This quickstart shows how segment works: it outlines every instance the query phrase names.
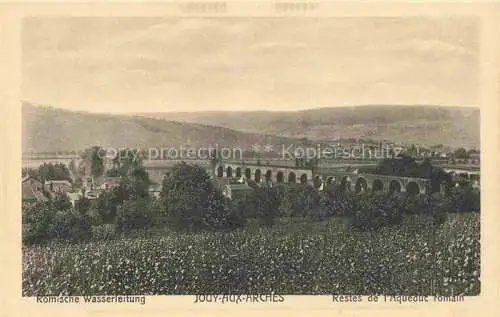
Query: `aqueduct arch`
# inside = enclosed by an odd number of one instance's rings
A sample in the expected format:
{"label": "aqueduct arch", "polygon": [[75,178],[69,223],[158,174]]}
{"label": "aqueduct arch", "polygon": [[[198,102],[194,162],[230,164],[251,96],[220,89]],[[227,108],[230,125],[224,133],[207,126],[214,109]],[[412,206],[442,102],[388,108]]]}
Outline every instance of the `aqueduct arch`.
{"label": "aqueduct arch", "polygon": [[376,192],[377,191],[383,191],[384,187],[384,186],[383,182],[379,179],[375,179],[372,184],[372,191]]}
{"label": "aqueduct arch", "polygon": [[267,182],[271,182],[272,180],[272,172],[271,170],[267,170],[265,176],[266,183]]}
{"label": "aqueduct arch", "polygon": [[350,191],[351,189],[351,178],[348,176],[343,176],[341,180],[341,186],[342,190],[346,190]]}
{"label": "aqueduct arch", "polygon": [[307,174],[302,174],[300,177],[300,183],[302,184],[306,184],[307,182]]}
{"label": "aqueduct arch", "polygon": [[254,180],[258,183],[262,182],[261,181],[261,171],[260,169],[256,169],[255,171]]}
{"label": "aqueduct arch", "polygon": [[357,193],[362,192],[366,192],[368,189],[368,184],[365,178],[361,177],[359,177],[356,182],[355,185],[355,192]]}
{"label": "aqueduct arch", "polygon": [[411,181],[406,185],[406,193],[407,191],[408,195],[413,196],[418,195],[420,192],[420,187],[417,182]]}
{"label": "aqueduct arch", "polygon": [[317,174],[314,178],[313,185],[313,187],[317,189],[320,188],[323,182],[322,178],[318,175]]}
{"label": "aqueduct arch", "polygon": [[284,175],[282,171],[278,171],[280,172],[277,172],[276,177],[276,182],[280,184],[283,183],[284,183]]}
{"label": "aqueduct arch", "polygon": [[389,193],[391,194],[396,193],[400,193],[402,190],[402,186],[400,181],[396,180],[391,180],[389,186]]}

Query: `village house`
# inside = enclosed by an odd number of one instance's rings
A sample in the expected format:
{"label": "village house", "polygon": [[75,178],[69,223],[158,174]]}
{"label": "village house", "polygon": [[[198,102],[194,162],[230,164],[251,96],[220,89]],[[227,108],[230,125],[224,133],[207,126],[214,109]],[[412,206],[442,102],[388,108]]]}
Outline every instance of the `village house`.
{"label": "village house", "polygon": [[82,196],[83,196],[81,192],[71,192],[66,194],[74,209],[76,201],[80,200]]}
{"label": "village house", "polygon": [[111,190],[119,186],[121,178],[122,177],[109,177],[103,176],[95,178],[90,176],[86,176],[82,177],[82,187],[86,190]]}
{"label": "village house", "polygon": [[42,182],[30,176],[22,178],[22,200],[23,204],[26,203],[39,202],[43,202],[48,200],[43,191],[43,186]]}
{"label": "village house", "polygon": [[72,189],[72,184],[67,180],[50,180],[52,181],[46,181],[44,184],[44,190],[52,195],[59,194],[65,194],[71,191]]}
{"label": "village house", "polygon": [[150,197],[159,198],[161,193],[162,185],[160,184],[158,184],[154,183],[156,184],[151,184],[148,189],[148,190]]}
{"label": "village house", "polygon": [[236,199],[240,199],[252,192],[255,190],[247,184],[245,183],[230,183],[223,186],[222,192],[223,196],[227,198],[232,200]]}
{"label": "village house", "polygon": [[87,188],[87,190],[71,192],[66,193],[66,195],[74,208],[77,201],[78,201],[84,197],[87,199],[91,200],[95,200],[96,199],[100,196],[100,192],[97,190],[88,190]]}
{"label": "village house", "polygon": [[229,199],[238,199],[249,193],[255,191],[246,181],[243,177],[239,179],[233,178],[234,179],[224,178],[218,178],[212,179],[214,186],[222,192],[223,196]]}
{"label": "village house", "polygon": [[92,190],[92,177],[88,176],[84,176],[81,178],[82,182],[82,188],[90,190],[91,188]]}
{"label": "village house", "polygon": [[120,186],[121,177],[106,177],[102,179],[101,179],[96,182],[97,184],[96,189],[97,189],[105,191],[112,190]]}
{"label": "village house", "polygon": [[100,196],[101,192],[98,190],[88,190],[86,191],[85,192],[85,198],[92,200],[92,199],[96,199]]}

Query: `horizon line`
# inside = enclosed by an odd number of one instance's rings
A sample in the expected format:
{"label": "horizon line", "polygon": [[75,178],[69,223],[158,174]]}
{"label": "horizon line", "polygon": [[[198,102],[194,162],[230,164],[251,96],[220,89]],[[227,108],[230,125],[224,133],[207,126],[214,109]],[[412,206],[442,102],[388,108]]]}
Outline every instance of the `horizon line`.
{"label": "horizon line", "polygon": [[289,110],[270,110],[266,109],[244,110],[199,110],[183,111],[173,110],[155,111],[113,112],[105,111],[101,112],[97,111],[92,111],[81,109],[70,109],[47,104],[42,104],[23,99],[21,99],[21,107],[27,104],[36,107],[53,109],[71,112],[76,112],[92,114],[127,115],[125,116],[136,115],[140,116],[168,113],[186,114],[203,113],[249,113],[255,112],[272,113],[296,113],[317,110],[348,108],[384,107],[416,107],[449,108],[453,108],[476,109],[480,110],[480,106],[464,105],[438,104],[418,104],[406,103],[384,104],[379,104],[375,103],[371,104],[343,105],[332,106],[324,105],[313,107]]}

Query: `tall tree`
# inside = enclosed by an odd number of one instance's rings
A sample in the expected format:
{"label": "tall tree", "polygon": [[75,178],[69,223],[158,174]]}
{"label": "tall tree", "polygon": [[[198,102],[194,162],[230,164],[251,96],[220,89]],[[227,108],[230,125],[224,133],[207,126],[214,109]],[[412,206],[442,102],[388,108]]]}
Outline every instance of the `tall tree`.
{"label": "tall tree", "polygon": [[175,165],[171,172],[164,180],[161,196],[163,208],[166,213],[173,221],[177,227],[181,229],[194,230],[205,228],[217,223],[216,227],[224,223],[223,218],[227,216],[223,203],[221,203],[222,197],[212,183],[208,174],[204,168],[194,165],[189,165],[184,162]]}
{"label": "tall tree", "polygon": [[89,173],[94,178],[101,177],[104,173],[105,168],[104,164],[103,149],[99,146],[94,146],[90,148],[85,150],[84,151],[81,156],[83,160],[82,163],[83,171],[85,174]]}
{"label": "tall tree", "polygon": [[459,159],[466,159],[468,157],[467,152],[464,148],[457,148],[453,153],[453,157]]}
{"label": "tall tree", "polygon": [[59,180],[67,180],[71,181],[71,178],[69,170],[64,164],[60,163],[52,164],[54,163],[44,163],[35,171],[31,171],[30,175],[42,181]]}

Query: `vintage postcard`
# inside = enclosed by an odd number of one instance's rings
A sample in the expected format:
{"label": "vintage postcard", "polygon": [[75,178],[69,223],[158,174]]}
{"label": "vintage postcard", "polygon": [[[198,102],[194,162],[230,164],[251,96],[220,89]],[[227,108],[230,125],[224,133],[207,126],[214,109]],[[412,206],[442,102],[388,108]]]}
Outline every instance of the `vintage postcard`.
{"label": "vintage postcard", "polygon": [[186,1],[158,3],[22,3],[1,5],[2,76],[6,159],[2,172],[4,225],[5,282],[3,310],[8,315],[153,315],[316,314],[378,315],[405,314],[469,315],[478,311],[496,316],[498,291],[498,188],[499,6],[493,2],[445,3],[273,1],[219,2]]}

